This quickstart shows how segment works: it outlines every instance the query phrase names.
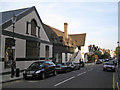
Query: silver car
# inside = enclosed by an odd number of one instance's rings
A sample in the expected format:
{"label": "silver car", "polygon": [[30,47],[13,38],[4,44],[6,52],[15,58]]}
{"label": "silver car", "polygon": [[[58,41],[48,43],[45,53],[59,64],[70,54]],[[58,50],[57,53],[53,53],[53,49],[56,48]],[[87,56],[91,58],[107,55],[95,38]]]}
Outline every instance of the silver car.
{"label": "silver car", "polygon": [[115,66],[113,62],[107,62],[103,64],[103,71],[107,70],[110,71],[115,71]]}

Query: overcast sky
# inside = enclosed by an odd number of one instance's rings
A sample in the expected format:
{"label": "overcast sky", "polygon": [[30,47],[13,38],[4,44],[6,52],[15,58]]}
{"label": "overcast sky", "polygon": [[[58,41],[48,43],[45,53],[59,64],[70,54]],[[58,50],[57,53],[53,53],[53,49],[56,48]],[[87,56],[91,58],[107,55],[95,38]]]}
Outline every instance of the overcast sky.
{"label": "overcast sky", "polygon": [[43,22],[44,23],[54,27],[61,30],[62,31],[64,31],[64,22],[67,22],[68,24],[68,33],[71,34],[87,33],[86,40],[86,47],[90,44],[94,44],[102,48],[111,49],[109,50],[114,50],[117,45],[118,37],[118,0],[106,0],[106,2],[104,2],[104,0],[64,0],[59,1],[59,2],[55,0],[39,0],[33,1],[35,0],[30,0],[29,2],[26,0],[18,0],[20,1],[15,0],[12,2],[9,0],[1,0],[0,3],[0,12],[5,11],[29,7],[34,6],[35,6]]}

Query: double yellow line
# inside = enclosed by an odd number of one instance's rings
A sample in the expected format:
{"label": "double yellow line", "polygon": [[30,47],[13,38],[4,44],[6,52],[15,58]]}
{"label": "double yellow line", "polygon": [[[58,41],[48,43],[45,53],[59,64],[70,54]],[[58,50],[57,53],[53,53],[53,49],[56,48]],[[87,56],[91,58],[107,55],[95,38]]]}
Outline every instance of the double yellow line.
{"label": "double yellow line", "polygon": [[[115,90],[115,73],[113,71],[113,90]],[[119,83],[117,81],[117,86],[118,90],[120,90],[119,87]]]}

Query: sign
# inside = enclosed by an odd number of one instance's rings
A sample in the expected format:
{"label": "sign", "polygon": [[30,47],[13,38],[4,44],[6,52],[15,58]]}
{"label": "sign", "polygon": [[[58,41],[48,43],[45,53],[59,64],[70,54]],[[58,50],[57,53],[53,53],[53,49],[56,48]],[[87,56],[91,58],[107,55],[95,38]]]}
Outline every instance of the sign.
{"label": "sign", "polygon": [[12,46],[12,49],[15,49],[15,46]]}

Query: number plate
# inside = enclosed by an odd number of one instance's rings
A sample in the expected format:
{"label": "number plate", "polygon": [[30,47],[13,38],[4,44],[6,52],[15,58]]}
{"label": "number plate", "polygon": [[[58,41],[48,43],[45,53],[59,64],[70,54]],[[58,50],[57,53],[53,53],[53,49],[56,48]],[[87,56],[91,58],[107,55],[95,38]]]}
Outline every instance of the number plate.
{"label": "number plate", "polygon": [[28,77],[32,77],[32,75],[27,75]]}

